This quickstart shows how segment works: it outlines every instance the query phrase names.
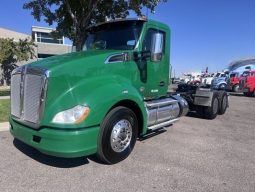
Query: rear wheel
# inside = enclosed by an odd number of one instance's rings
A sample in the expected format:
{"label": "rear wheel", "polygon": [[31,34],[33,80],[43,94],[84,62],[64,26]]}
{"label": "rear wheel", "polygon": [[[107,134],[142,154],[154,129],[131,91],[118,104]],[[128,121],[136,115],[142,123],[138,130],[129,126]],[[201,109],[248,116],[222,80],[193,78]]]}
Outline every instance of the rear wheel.
{"label": "rear wheel", "polygon": [[225,92],[223,92],[220,98],[220,105],[218,114],[221,115],[225,113],[228,106],[228,100],[227,93]]}
{"label": "rear wheel", "polygon": [[212,98],[211,106],[207,107],[204,108],[204,117],[208,119],[214,119],[216,118],[219,111],[219,100],[217,96],[216,95],[215,93]]}
{"label": "rear wheel", "polygon": [[108,113],[101,125],[99,136],[98,145],[98,150],[97,154],[100,159],[104,162],[108,164],[112,164],[117,163],[127,158],[133,149],[137,138],[138,132],[138,121],[136,116],[133,111],[125,107],[116,107]]}

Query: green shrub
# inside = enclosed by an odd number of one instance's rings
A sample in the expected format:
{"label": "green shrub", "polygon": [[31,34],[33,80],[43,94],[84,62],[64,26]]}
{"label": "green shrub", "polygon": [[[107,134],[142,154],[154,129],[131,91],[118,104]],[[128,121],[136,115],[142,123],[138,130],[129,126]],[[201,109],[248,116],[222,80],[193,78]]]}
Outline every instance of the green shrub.
{"label": "green shrub", "polygon": [[10,96],[10,90],[0,90],[0,96]]}

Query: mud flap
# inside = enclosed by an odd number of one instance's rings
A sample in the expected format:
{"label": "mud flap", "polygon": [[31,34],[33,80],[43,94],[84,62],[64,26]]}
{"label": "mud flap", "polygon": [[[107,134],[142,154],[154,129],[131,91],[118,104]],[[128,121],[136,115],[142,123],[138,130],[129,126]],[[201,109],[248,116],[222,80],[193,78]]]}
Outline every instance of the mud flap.
{"label": "mud flap", "polygon": [[194,97],[194,105],[205,106],[211,106],[211,104],[213,96],[215,93],[209,89],[198,89],[195,94]]}

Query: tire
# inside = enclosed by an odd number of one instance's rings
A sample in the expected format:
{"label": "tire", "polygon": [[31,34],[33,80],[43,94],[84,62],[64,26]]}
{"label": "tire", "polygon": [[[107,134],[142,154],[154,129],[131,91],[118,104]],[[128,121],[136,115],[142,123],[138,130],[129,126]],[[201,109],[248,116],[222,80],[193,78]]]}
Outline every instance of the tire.
{"label": "tire", "polygon": [[220,90],[225,90],[226,89],[226,85],[224,84],[220,84],[219,87]]}
{"label": "tire", "polygon": [[233,86],[232,91],[234,92],[238,92],[239,90],[239,85],[237,84]]}
{"label": "tire", "polygon": [[207,107],[204,107],[204,117],[207,119],[215,119],[217,117],[219,110],[219,100],[217,96],[216,95],[215,93],[212,98],[211,106]]}
{"label": "tire", "polygon": [[220,99],[220,103],[219,110],[218,114],[221,115],[225,114],[226,111],[228,106],[228,97],[226,92],[224,92],[226,91],[222,92]]}
{"label": "tire", "polygon": [[255,97],[255,88],[251,94],[252,97]]}
{"label": "tire", "polygon": [[114,164],[119,162],[127,158],[132,151],[134,147],[137,138],[138,132],[138,121],[135,113],[131,110],[125,107],[120,106],[113,109],[107,114],[101,125],[98,140],[98,149],[97,154],[100,160],[108,164]]}

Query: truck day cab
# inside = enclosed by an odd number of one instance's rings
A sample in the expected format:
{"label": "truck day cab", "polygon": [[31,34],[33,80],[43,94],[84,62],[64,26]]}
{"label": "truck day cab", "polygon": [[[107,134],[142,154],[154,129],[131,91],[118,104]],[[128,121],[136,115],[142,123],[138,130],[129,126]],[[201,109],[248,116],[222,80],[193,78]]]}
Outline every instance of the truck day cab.
{"label": "truck day cab", "polygon": [[239,88],[239,85],[240,77],[238,72],[234,72],[230,73],[230,76],[229,81],[230,81],[228,89],[234,92],[238,92]]}
{"label": "truck day cab", "polygon": [[226,111],[228,98],[226,92],[198,88],[193,86],[181,87],[179,93],[168,93],[169,75],[170,30],[168,26],[159,22],[142,19],[127,19],[108,22],[88,28],[89,34],[84,47],[85,51],[47,58],[18,68],[12,73],[11,88],[11,103],[10,132],[16,138],[44,153],[49,155],[63,157],[78,157],[96,154],[103,161],[110,164],[116,163],[126,158],[131,152],[135,144],[137,137],[142,137],[148,133],[172,124],[188,112],[188,102],[192,110],[196,110],[201,113],[207,118],[212,119],[218,114],[222,114]]}
{"label": "truck day cab", "polygon": [[240,78],[239,85],[239,90],[241,93],[242,91],[245,96],[254,96],[255,98],[255,71],[245,71]]}

